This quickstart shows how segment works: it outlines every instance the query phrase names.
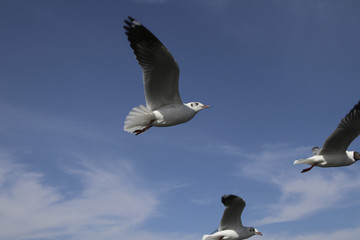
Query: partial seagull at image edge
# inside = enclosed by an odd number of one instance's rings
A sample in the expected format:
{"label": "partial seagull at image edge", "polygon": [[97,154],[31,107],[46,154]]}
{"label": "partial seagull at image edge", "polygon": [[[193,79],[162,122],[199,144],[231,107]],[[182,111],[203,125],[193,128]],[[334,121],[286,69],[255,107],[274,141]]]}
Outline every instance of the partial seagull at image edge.
{"label": "partial seagull at image edge", "polygon": [[360,154],[356,151],[347,151],[347,149],[351,143],[353,141],[359,136],[360,132],[360,100],[347,115],[341,120],[336,129],[326,140],[322,147],[323,148],[316,147],[312,148],[313,156],[305,159],[294,160],[294,164],[307,164],[311,165],[309,168],[302,169],[302,173],[309,171],[315,166],[320,167],[338,167],[351,165],[360,159]]}

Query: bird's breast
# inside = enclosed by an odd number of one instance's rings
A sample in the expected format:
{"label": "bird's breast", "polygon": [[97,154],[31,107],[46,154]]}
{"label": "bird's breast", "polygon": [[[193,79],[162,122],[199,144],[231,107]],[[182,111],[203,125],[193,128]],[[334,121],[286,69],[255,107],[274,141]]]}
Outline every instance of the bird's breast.
{"label": "bird's breast", "polygon": [[347,152],[343,154],[324,154],[323,156],[326,162],[327,163],[322,166],[324,167],[335,167],[346,166],[350,165],[355,162],[354,161],[352,157],[350,159],[348,152]]}
{"label": "bird's breast", "polygon": [[153,111],[155,115],[156,119],[156,121],[152,125],[160,127],[165,126],[170,126],[180,124],[186,122],[190,120],[195,116],[196,112],[193,110],[189,108],[184,105],[177,105],[173,106],[167,106],[163,108]]}

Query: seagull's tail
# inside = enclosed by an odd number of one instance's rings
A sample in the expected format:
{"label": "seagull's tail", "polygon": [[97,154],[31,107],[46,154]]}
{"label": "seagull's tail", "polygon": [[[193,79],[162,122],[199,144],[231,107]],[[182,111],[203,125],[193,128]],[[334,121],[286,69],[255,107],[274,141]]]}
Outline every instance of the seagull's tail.
{"label": "seagull's tail", "polygon": [[212,236],[210,235],[203,235],[202,240],[208,240],[208,237]]}
{"label": "seagull's tail", "polygon": [[214,235],[203,235],[202,240],[219,240],[223,238],[225,236],[221,235],[216,235],[212,234]]}
{"label": "seagull's tail", "polygon": [[130,132],[132,133],[136,130],[142,129],[146,127],[151,121],[155,119],[155,117],[154,113],[143,105],[139,105],[141,106],[135,107],[129,112],[129,113],[126,118],[124,125],[124,131]]}
{"label": "seagull's tail", "polygon": [[212,235],[204,235],[202,239],[203,240],[211,240],[215,238],[212,238]]}
{"label": "seagull's tail", "polygon": [[295,159],[294,164],[307,164],[305,163],[309,164],[311,164],[309,163],[313,161],[312,160],[308,158],[306,159],[302,159],[296,160]]}

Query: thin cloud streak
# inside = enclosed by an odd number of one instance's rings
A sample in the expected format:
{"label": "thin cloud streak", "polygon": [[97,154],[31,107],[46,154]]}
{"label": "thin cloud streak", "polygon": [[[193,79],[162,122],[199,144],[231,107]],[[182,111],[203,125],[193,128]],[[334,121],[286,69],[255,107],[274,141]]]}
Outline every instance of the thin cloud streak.
{"label": "thin cloud streak", "polygon": [[202,199],[198,198],[200,199],[192,199],[191,201],[196,204],[203,205],[208,205],[212,203],[213,202],[209,199]]}
{"label": "thin cloud streak", "polygon": [[280,188],[281,194],[279,201],[275,204],[270,205],[268,211],[271,214],[259,221],[259,224],[265,224],[283,222],[292,221],[304,218],[326,209],[331,209],[337,206],[338,203],[350,196],[352,192],[360,187],[360,177],[353,178],[341,173],[333,174],[327,177],[319,175],[313,176],[296,177],[293,179],[286,181],[280,179],[274,183]]}
{"label": "thin cloud streak", "polygon": [[[5,127],[0,128],[0,133],[5,136],[9,136],[10,139],[17,138],[24,139],[24,142],[18,141],[16,150],[22,147],[21,143],[26,143],[27,147],[33,143],[36,138],[43,140],[45,140],[45,144],[56,140],[67,145],[69,143],[68,139],[75,141],[85,142],[84,141],[94,141],[106,144],[110,146],[116,144],[112,136],[104,132],[104,128],[100,128],[92,124],[83,121],[71,119],[60,115],[34,111],[11,104],[6,103],[0,100],[0,125]],[[8,142],[4,141],[2,146],[7,146]],[[31,142],[26,136],[32,136]],[[54,147],[60,142],[55,142]],[[66,141],[62,141],[64,137],[66,137]]]}
{"label": "thin cloud streak", "polygon": [[300,174],[301,170],[293,165],[293,161],[309,153],[309,147],[290,147],[283,145],[266,145],[255,154],[246,152],[235,146],[220,146],[226,154],[240,157],[242,162],[238,164],[240,171],[235,175],[254,179],[272,184],[281,191],[277,202],[269,204],[264,207],[267,214],[264,218],[253,223],[259,225],[299,220],[315,214],[326,209],[330,209],[339,206],[339,202],[343,201],[356,193],[360,186],[360,177],[348,171],[345,175],[342,168],[337,168],[335,172],[328,169],[318,169],[316,174],[311,172],[306,174]]}

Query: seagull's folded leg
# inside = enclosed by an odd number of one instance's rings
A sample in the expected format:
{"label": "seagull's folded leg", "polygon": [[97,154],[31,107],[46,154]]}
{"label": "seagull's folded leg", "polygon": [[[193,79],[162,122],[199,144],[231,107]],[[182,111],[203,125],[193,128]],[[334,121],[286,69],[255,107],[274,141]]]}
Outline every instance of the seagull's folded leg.
{"label": "seagull's folded leg", "polygon": [[135,135],[139,135],[139,134],[144,132],[150,128],[152,127],[152,123],[156,120],[153,120],[155,119],[151,120],[145,128],[136,130],[132,133],[135,133]]}

